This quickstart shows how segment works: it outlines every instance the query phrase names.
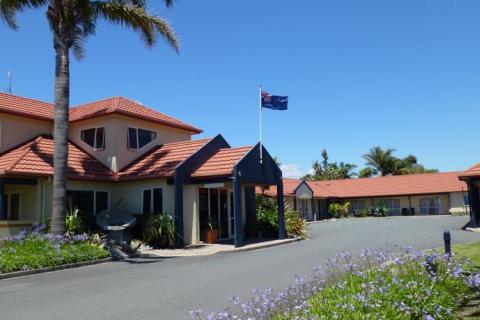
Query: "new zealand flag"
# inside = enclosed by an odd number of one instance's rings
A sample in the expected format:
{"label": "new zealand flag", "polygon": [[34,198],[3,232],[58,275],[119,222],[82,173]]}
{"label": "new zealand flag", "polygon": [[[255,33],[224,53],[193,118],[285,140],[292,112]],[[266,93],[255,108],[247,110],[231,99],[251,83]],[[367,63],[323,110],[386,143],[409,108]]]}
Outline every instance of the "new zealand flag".
{"label": "new zealand flag", "polygon": [[271,95],[268,93],[262,90],[261,95],[261,104],[263,108],[266,108],[274,110],[279,110],[283,111],[288,109],[288,96],[279,96]]}

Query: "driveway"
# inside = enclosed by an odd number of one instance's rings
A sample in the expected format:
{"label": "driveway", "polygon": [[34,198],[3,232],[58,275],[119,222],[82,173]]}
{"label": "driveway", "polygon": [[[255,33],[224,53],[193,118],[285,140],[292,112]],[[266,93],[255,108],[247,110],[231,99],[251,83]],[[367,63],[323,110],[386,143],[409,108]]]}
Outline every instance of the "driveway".
{"label": "driveway", "polygon": [[203,257],[134,260],[127,262],[116,262],[13,279],[0,281],[0,319],[6,319],[143,319],[188,319],[189,310],[199,307],[208,311],[219,311],[228,304],[228,299],[234,292],[247,297],[253,288],[283,288],[291,283],[294,274],[302,274],[323,263],[340,251],[358,252],[363,248],[380,248],[391,244],[408,245],[418,248],[425,248],[442,245],[442,233],[445,228],[451,230],[453,243],[480,241],[480,235],[459,230],[467,221],[466,217],[432,216],[428,217],[404,217],[349,219],[310,224],[310,240],[249,252],[221,254]]}

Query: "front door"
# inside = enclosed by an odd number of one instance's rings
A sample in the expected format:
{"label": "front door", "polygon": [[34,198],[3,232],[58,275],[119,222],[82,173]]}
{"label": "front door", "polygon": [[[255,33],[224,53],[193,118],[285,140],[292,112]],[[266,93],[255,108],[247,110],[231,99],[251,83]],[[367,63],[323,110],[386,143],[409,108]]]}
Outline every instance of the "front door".
{"label": "front door", "polygon": [[233,227],[231,219],[232,215],[230,209],[227,189],[221,188],[199,188],[199,205],[200,213],[199,211],[200,225],[200,234],[201,240],[205,240],[205,231],[209,226],[209,222],[216,228],[219,230],[219,239],[230,239],[233,235],[232,229]]}

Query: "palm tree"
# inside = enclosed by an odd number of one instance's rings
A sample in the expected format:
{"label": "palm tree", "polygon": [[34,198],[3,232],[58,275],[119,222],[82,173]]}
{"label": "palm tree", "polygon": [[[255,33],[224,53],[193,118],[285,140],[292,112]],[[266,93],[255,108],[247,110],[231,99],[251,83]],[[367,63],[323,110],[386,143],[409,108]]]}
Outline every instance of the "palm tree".
{"label": "palm tree", "polygon": [[[68,162],[69,100],[70,94],[70,51],[76,58],[81,59],[83,52],[83,44],[86,37],[94,34],[97,22],[102,19],[115,24],[128,27],[139,33],[142,38],[149,47],[154,45],[159,35],[164,38],[178,53],[179,45],[174,31],[165,20],[158,16],[147,12],[145,0],[0,0],[0,17],[12,28],[17,30],[16,13],[29,9],[45,8],[47,18],[53,37],[53,45],[55,52],[55,74],[54,107],[55,111],[54,126],[54,165],[52,227],[54,233],[61,234],[65,233],[66,189],[66,177]],[[164,0],[165,5],[169,7],[173,5],[174,0]]]}
{"label": "palm tree", "polygon": [[396,158],[392,155],[395,149],[382,149],[379,145],[370,149],[368,153],[363,156],[366,161],[366,166],[370,167],[380,174],[381,176],[385,176],[393,173],[394,169],[395,161]]}

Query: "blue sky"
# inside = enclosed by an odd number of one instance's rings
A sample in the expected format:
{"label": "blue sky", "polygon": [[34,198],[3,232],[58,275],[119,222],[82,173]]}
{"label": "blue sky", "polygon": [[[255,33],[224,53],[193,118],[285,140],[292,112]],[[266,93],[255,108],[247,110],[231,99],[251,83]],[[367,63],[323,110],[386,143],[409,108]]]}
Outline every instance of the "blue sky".
{"label": "blue sky", "polygon": [[[72,61],[71,105],[112,96],[120,95],[131,98],[204,129],[202,136],[212,136],[221,132],[233,146],[255,144],[258,139],[258,84],[262,84],[269,92],[290,96],[290,110],[283,112],[264,111],[264,141],[270,152],[284,164],[284,175],[291,176],[305,173],[323,148],[327,149],[332,160],[351,162],[361,167],[364,163],[361,156],[375,145],[396,148],[398,157],[414,153],[425,166],[443,171],[462,170],[480,160],[479,138],[480,98],[480,2],[473,0],[456,1],[430,0],[300,1],[288,0],[208,1],[180,0],[173,9],[167,10],[156,1],[152,10],[165,16],[178,32],[182,47],[179,57],[161,41],[154,49],[147,49],[135,33],[121,28],[100,23],[95,37],[89,38],[86,44],[86,57],[81,61]],[[7,71],[12,70],[14,75],[13,90],[15,94],[52,101],[54,60],[51,37],[43,11],[32,11],[18,15],[20,30],[15,32],[0,23],[0,91],[7,89]]]}

